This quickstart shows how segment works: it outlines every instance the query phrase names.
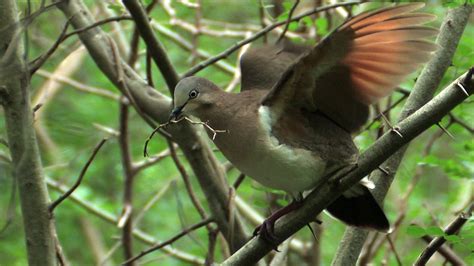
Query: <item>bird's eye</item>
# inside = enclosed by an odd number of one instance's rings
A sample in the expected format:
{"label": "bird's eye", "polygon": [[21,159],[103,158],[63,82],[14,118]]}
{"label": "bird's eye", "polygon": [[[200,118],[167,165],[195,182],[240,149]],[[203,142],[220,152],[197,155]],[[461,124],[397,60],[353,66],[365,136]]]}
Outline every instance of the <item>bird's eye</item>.
{"label": "bird's eye", "polygon": [[192,99],[197,97],[199,93],[196,89],[194,89],[190,91],[189,94],[189,98]]}

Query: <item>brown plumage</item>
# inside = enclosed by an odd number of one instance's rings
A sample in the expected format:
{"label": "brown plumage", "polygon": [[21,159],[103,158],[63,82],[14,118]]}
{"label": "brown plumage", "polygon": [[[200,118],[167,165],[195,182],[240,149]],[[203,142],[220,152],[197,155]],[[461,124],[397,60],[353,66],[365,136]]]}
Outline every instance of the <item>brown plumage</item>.
{"label": "brown plumage", "polygon": [[[422,25],[434,19],[432,15],[412,12],[422,7],[423,3],[412,3],[363,13],[347,21],[321,42],[312,48],[293,44],[261,47],[247,52],[241,60],[242,76],[242,92],[235,94],[226,93],[209,81],[202,78],[194,77],[183,79],[176,88],[174,98],[174,117],[182,113],[195,116],[217,129],[227,129],[228,133],[218,134],[214,141],[223,154],[241,171],[266,186],[283,190],[296,197],[324,182],[330,174],[355,163],[359,153],[352,139],[352,134],[358,131],[368,118],[369,105],[389,94],[408,75],[429,59],[436,46],[424,39],[436,34],[436,30]],[[383,212],[367,189],[360,184],[348,190],[327,209],[330,213],[349,224],[388,232],[389,224]],[[264,225],[271,226],[278,217],[272,217],[259,229],[263,232],[271,230]]]}

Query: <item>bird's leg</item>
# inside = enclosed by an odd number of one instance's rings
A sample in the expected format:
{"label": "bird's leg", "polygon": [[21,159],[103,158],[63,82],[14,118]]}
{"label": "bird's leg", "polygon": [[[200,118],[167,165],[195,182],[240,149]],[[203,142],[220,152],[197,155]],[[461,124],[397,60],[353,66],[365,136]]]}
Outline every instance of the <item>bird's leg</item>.
{"label": "bird's leg", "polygon": [[303,203],[303,199],[294,199],[291,203],[284,207],[279,209],[273,213],[266,219],[265,219],[263,223],[254,230],[253,236],[259,235],[266,241],[272,244],[276,245],[281,241],[277,238],[274,233],[274,227],[275,223],[278,219],[291,212],[301,207]]}

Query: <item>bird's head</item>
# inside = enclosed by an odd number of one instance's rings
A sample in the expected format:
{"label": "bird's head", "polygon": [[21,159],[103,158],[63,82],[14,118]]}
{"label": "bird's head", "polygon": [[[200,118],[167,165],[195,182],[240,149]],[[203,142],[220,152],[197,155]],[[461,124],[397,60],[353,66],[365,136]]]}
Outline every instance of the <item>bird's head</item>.
{"label": "bird's head", "polygon": [[174,104],[173,109],[170,115],[170,120],[176,119],[183,115],[191,115],[195,116],[199,118],[199,111],[213,104],[213,91],[220,90],[215,84],[206,79],[198,77],[188,77],[181,80],[177,85],[174,92]]}

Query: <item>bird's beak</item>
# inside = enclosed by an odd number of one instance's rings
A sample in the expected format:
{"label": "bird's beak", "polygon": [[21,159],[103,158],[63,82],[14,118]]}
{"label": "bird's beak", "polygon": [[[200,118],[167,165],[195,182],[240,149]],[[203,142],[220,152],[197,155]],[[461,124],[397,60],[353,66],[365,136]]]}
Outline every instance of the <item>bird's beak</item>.
{"label": "bird's beak", "polygon": [[183,105],[181,106],[175,107],[171,112],[169,118],[168,122],[169,121],[176,120],[182,115],[182,109],[183,109],[185,105]]}

